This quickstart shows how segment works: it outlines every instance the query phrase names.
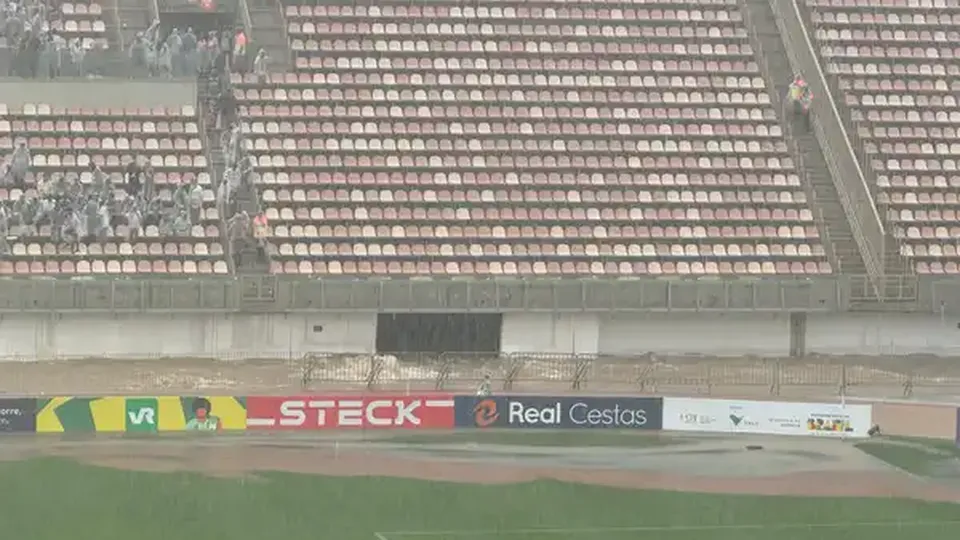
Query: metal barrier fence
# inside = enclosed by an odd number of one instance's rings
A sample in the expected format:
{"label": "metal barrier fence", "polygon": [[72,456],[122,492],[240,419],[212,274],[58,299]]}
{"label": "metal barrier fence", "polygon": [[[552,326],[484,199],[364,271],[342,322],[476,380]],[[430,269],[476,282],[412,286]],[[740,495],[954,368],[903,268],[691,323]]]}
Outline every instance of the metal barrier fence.
{"label": "metal barrier fence", "polygon": [[646,393],[672,392],[706,394],[738,392],[776,396],[815,392],[819,394],[871,395],[871,390],[906,398],[922,393],[960,394],[960,359],[888,357],[743,358],[667,357],[650,354],[637,356],[559,355],[532,353],[517,353],[496,357],[481,353],[445,353],[440,355],[377,355],[363,358],[334,355],[309,355],[299,360],[302,385],[308,388],[311,384],[349,381],[374,389],[383,385],[407,384],[430,385],[436,390],[461,389],[464,384],[477,384],[487,376],[502,391],[535,391],[548,386],[573,392],[595,390]]}
{"label": "metal barrier fence", "polygon": [[343,391],[472,391],[488,376],[497,392],[538,393],[605,393],[730,396],[735,397],[818,397],[839,396],[960,400],[960,359],[925,357],[710,358],[706,357],[619,356],[528,354],[495,355],[480,353],[346,355],[340,354],[278,356],[273,354],[246,353],[214,358],[61,358],[43,361],[21,357],[1,358],[0,393],[33,395],[188,394],[192,392],[242,394],[252,393],[289,395],[298,392]]}

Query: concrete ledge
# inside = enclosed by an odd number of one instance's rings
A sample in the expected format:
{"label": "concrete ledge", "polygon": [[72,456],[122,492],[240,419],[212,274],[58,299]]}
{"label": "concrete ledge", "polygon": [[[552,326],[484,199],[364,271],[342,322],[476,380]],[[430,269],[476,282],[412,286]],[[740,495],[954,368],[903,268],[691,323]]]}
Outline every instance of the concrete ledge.
{"label": "concrete ledge", "polygon": [[54,107],[116,108],[123,107],[177,107],[196,104],[196,82],[192,80],[142,81],[119,79],[59,79],[51,81],[38,81],[13,78],[0,78],[0,103],[5,103],[11,110],[16,110],[27,104],[47,104]]}
{"label": "concrete ledge", "polygon": [[873,421],[880,425],[884,434],[893,435],[933,438],[947,440],[955,440],[957,427],[957,407],[952,405],[894,403],[877,402],[873,404]]}

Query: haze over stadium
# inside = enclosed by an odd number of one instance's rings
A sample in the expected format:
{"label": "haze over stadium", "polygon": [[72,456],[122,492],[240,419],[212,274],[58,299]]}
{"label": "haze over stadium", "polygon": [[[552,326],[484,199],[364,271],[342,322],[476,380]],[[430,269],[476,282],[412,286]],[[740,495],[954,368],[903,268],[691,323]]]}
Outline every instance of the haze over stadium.
{"label": "haze over stadium", "polygon": [[[960,171],[960,0],[81,0],[14,0],[0,10],[0,197],[0,387],[0,430],[38,433],[0,448],[0,459],[57,456],[120,469],[194,471],[244,482],[235,501],[205,479],[191,496],[157,480],[35,465],[67,494],[74,485],[96,485],[125,502],[146,491],[164,494],[142,520],[172,523],[176,530],[134,531],[134,518],[93,535],[102,540],[195,533],[236,538],[308,538],[322,517],[340,539],[639,538],[835,538],[956,538],[955,507],[895,501],[875,513],[846,502],[790,502],[797,511],[754,512],[762,502],[621,502],[619,492],[596,489],[597,508],[581,514],[570,506],[589,496],[538,483],[539,478],[622,487],[730,493],[900,497],[958,502],[960,474]],[[40,434],[285,430],[304,427],[359,430],[298,437],[251,433],[235,439],[72,442]],[[300,473],[375,476],[382,486],[332,478],[288,488],[299,495],[279,514],[263,509],[274,488],[246,485],[277,469]],[[388,493],[375,520],[326,511],[295,520],[288,509],[317,498],[367,501],[378,490]],[[384,476],[516,484],[495,495],[432,484],[422,492]],[[202,531],[187,524],[202,514],[262,516],[261,521]],[[493,428],[407,439],[372,432],[385,428]],[[63,534],[25,519],[35,507],[24,502],[14,528],[31,539]],[[665,431],[654,435],[570,436],[586,427]],[[454,506],[441,515],[397,503],[419,497]],[[536,444],[511,438],[525,426],[557,428]],[[683,521],[679,509],[691,504],[710,509],[699,521]],[[910,451],[937,458],[936,466],[903,462]],[[0,464],[0,477],[13,482],[25,469]],[[846,443],[877,434],[924,438]],[[510,514],[537,497],[554,502]],[[636,506],[650,506],[649,516],[623,517]],[[462,516],[466,504],[491,514]],[[195,496],[197,504],[163,505]]]}

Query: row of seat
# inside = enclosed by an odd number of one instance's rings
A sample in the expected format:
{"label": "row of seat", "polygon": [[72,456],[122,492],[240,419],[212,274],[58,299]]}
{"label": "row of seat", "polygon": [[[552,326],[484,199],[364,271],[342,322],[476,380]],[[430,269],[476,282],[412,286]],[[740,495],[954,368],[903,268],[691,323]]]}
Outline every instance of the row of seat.
{"label": "row of seat", "polygon": [[[960,12],[951,13],[945,12],[898,12],[878,10],[845,10],[828,4],[823,0],[806,0],[806,4],[820,9],[830,7],[830,11],[817,11],[813,18],[814,22],[836,26],[832,29],[838,31],[845,25],[858,25],[879,27],[888,26],[891,31],[897,26],[902,32],[919,27],[937,27],[949,29],[960,25]],[[897,35],[893,34],[889,39],[893,41]]]}
{"label": "row of seat", "polygon": [[[188,138],[146,138],[106,137],[27,137],[23,139],[31,150],[75,150],[134,151],[147,153],[157,151],[183,151],[202,152],[202,143],[200,137]],[[0,148],[11,148],[16,144],[12,137],[0,137]]]}
{"label": "row of seat", "polygon": [[576,262],[452,261],[448,262],[344,260],[325,261],[274,261],[271,266],[271,272],[278,274],[330,276],[384,276],[427,277],[464,276],[492,278],[505,276],[582,277],[611,276],[615,277],[654,276],[711,276],[734,275],[769,276],[783,275],[812,276],[833,274],[833,270],[828,262],[749,261],[657,262],[620,262],[580,261]]}
{"label": "row of seat", "polygon": [[510,222],[534,220],[545,224],[563,222],[601,221],[605,223],[651,221],[665,223],[671,221],[701,221],[717,223],[730,222],[774,222],[779,223],[800,221],[813,222],[812,212],[808,209],[737,207],[730,208],[720,207],[716,208],[686,205],[676,208],[636,208],[555,207],[551,208],[523,207],[516,208],[497,206],[463,208],[445,207],[420,207],[391,205],[375,207],[271,207],[266,210],[267,217],[272,221],[348,222],[354,220],[366,223],[401,221],[412,226],[420,222]]}
{"label": "row of seat", "polygon": [[[53,231],[49,225],[40,226],[35,237],[26,227],[15,225],[10,228],[11,235],[33,243],[49,243]],[[218,240],[221,236],[220,224],[198,224],[191,227],[190,236],[183,240],[213,238]],[[105,232],[106,237],[112,239],[125,239],[130,237],[132,232],[126,225],[119,225],[115,228],[108,228]],[[149,225],[144,228],[144,238],[162,238],[158,228],[153,225]]]}
{"label": "row of seat", "polygon": [[[799,191],[758,190],[726,191],[682,190],[630,190],[579,188],[574,190],[494,189],[436,190],[402,189],[340,189],[308,190],[262,189],[263,201],[271,203],[275,202],[318,203],[328,204],[336,202],[383,202],[387,203],[428,202],[486,203],[508,205],[515,203],[534,207],[539,203],[549,204],[560,203],[620,204],[625,202],[662,205],[669,204],[711,204],[715,205],[744,204],[768,205],[772,207],[783,205],[804,205],[807,201],[806,193]],[[955,193],[952,202],[957,203],[957,197]]]}
{"label": "row of seat", "polygon": [[[355,53],[381,52],[393,56],[412,53],[437,53],[437,59],[458,53],[470,57],[472,53],[510,52],[523,54],[538,53],[557,55],[556,62],[563,59],[576,60],[576,55],[585,53],[606,54],[605,58],[584,58],[580,60],[596,62],[608,66],[623,66],[616,71],[624,71],[628,62],[654,64],[673,57],[696,56],[730,57],[725,60],[751,57],[753,50],[751,44],[680,42],[659,43],[653,40],[643,43],[584,43],[580,41],[563,41],[544,38],[568,38],[576,35],[577,31],[561,32],[561,27],[543,26],[467,27],[461,37],[475,39],[423,39],[425,27],[413,25],[393,33],[397,39],[386,39],[374,28],[370,29],[375,37],[358,39],[353,32],[339,39],[310,23],[302,25],[293,22],[288,27],[288,33],[294,36],[290,47],[295,51],[324,51],[335,52],[342,56],[351,56]],[[646,38],[671,38],[693,40],[716,40],[734,32],[718,27],[688,27],[662,26],[652,28]],[[639,58],[629,56],[642,54],[647,56]],[[529,38],[521,42],[516,39],[521,37]],[[503,39],[488,39],[496,36]]]}
{"label": "row of seat", "polygon": [[[553,26],[557,27],[556,37],[610,37],[635,39],[649,37],[685,37],[681,26],[705,28],[708,37],[714,38],[735,37],[745,35],[745,30],[729,23],[740,23],[741,15],[735,11],[676,10],[661,12],[660,18],[656,17],[657,12],[650,12],[645,19],[638,19],[632,24],[597,24],[592,21],[574,20],[563,21],[559,19],[545,20],[539,26],[549,29]],[[310,29],[302,34],[320,35],[329,39],[352,37],[359,35],[384,36],[404,36],[408,35],[429,36],[471,37],[482,34],[483,22],[473,25],[461,23],[428,23],[421,24],[385,23],[369,21],[349,22],[324,19],[318,19],[313,22],[294,22],[289,24],[303,30]],[[487,34],[495,36],[506,35],[507,25],[494,25]],[[664,25],[635,24],[640,21],[668,22]],[[497,28],[505,29],[503,33],[496,32]]]}
{"label": "row of seat", "polygon": [[[134,154],[81,154],[65,155],[60,152],[44,154],[35,151],[32,155],[32,165],[36,168],[54,168],[60,170],[64,168],[86,168],[96,165],[107,168],[115,168],[122,167],[136,158]],[[162,155],[154,154],[147,157],[147,161],[152,168],[175,168],[193,170],[207,168],[207,161],[205,155],[174,155],[168,154]]]}
{"label": "row of seat", "polygon": [[[290,20],[304,19],[383,18],[389,23],[409,19],[438,21],[444,19],[459,19],[470,20],[483,19],[506,20],[514,19],[537,20],[570,19],[592,19],[620,21],[629,21],[649,19],[653,17],[676,19],[698,14],[705,18],[719,12],[684,9],[656,8],[630,8],[623,5],[652,3],[644,1],[635,2],[619,0],[608,2],[612,4],[623,4],[616,7],[591,6],[589,1],[580,1],[566,5],[562,3],[544,7],[538,6],[538,0],[528,2],[520,2],[515,5],[492,6],[452,4],[364,5],[360,4],[326,5],[285,5],[285,16]],[[737,6],[736,0],[684,0],[680,1],[656,0],[655,4],[668,5],[672,3],[683,6],[696,5]]]}
{"label": "row of seat", "polygon": [[[615,170],[628,168],[632,170],[665,171],[671,170],[694,171],[751,170],[768,171],[793,170],[794,165],[791,158],[761,157],[683,157],[623,156],[618,154],[581,156],[563,153],[536,155],[506,155],[498,153],[483,155],[454,155],[439,153],[428,155],[412,155],[404,153],[385,154],[381,152],[319,155],[295,153],[291,155],[275,154],[259,154],[255,159],[256,168],[283,170],[356,167],[380,169],[462,169],[512,169],[516,168],[549,170],[554,169],[570,169]],[[892,170],[934,170],[926,168],[921,160],[908,163],[906,159],[903,166]],[[176,156],[166,156],[164,166],[176,166]],[[180,164],[189,163],[189,156],[181,156]],[[205,163],[203,156],[198,156],[196,161]]]}
{"label": "row of seat", "polygon": [[[584,106],[506,107],[380,106],[366,105],[325,107],[274,105],[240,107],[241,112],[252,120],[243,126],[246,133],[256,133],[257,126],[270,133],[290,132],[423,133],[516,133],[624,135],[672,135],[675,129],[683,132],[696,130],[705,134],[755,134],[759,136],[783,137],[781,129],[775,122],[774,113],[758,104],[743,104],[731,107],[698,107],[699,103],[666,107],[641,107],[617,108]],[[311,118],[331,118],[327,121],[303,120],[304,116]],[[705,122],[701,124],[686,124],[684,120]],[[561,122],[543,120],[565,120]]]}
{"label": "row of seat", "polygon": [[960,254],[957,249],[957,245],[953,244],[916,244],[914,245],[904,245],[901,249],[901,254],[910,257],[929,257],[933,258],[950,257],[956,257]]}
{"label": "row of seat", "polygon": [[940,94],[945,98],[943,94],[960,91],[960,81],[956,80],[934,79],[919,77],[912,79],[904,79],[897,77],[886,77],[882,78],[868,77],[849,77],[838,81],[840,90],[875,91],[891,91],[899,92],[908,91],[916,93],[933,94]]}
{"label": "row of seat", "polygon": [[170,122],[162,120],[156,122],[93,120],[82,121],[78,120],[70,121],[9,120],[4,118],[0,123],[0,133],[10,133],[20,136],[25,133],[48,135],[56,134],[62,136],[68,135],[97,134],[109,135],[128,134],[193,135],[199,133],[197,124],[192,122]]}
{"label": "row of seat", "polygon": [[103,11],[101,5],[95,2],[83,3],[63,2],[60,6],[61,13],[65,15],[76,15],[80,16],[87,15],[102,15]]}
{"label": "row of seat", "polygon": [[[191,184],[195,182],[202,186],[208,187],[212,185],[209,173],[205,172],[179,171],[161,171],[154,172],[153,182],[155,186],[179,186],[183,184]],[[21,187],[0,187],[0,199],[16,199],[26,194],[32,197],[36,196],[36,188],[39,177],[32,172],[27,172]],[[89,170],[78,171],[74,170],[64,170],[45,175],[48,180],[58,178],[60,174],[71,183],[79,181],[81,184],[88,185],[93,182],[93,173]],[[122,172],[114,168],[114,170],[103,171],[114,186],[121,186],[126,182]],[[208,188],[204,193],[205,200],[212,191]],[[123,190],[117,192],[118,197],[123,196]]]}
{"label": "row of seat", "polygon": [[201,257],[222,256],[224,251],[220,243],[175,242],[167,239],[163,242],[126,242],[82,243],[76,247],[65,244],[42,243],[36,242],[27,244],[20,242],[14,243],[11,247],[11,256],[15,259],[19,257],[43,257],[71,258],[87,256],[131,256],[142,257],[191,256]]}
{"label": "row of seat", "polygon": [[690,225],[641,226],[626,222],[587,226],[564,226],[545,223],[533,225],[458,225],[454,222],[448,225],[412,225],[380,226],[355,224],[330,226],[312,224],[298,225],[277,225],[268,230],[267,235],[278,238],[312,238],[329,237],[352,238],[376,238],[382,236],[387,242],[399,238],[439,238],[458,237],[476,239],[490,239],[506,243],[533,238],[543,239],[550,238],[559,241],[567,239],[649,238],[702,239],[742,239],[767,240],[774,244],[784,241],[819,238],[819,233],[815,225],[778,224],[774,225],[740,224]]}
{"label": "row of seat", "polygon": [[208,275],[227,275],[229,271],[227,263],[223,260],[211,261],[200,261],[168,259],[154,260],[105,260],[99,259],[67,260],[59,261],[50,259],[30,261],[0,260],[0,275],[11,276],[22,276],[77,277],[103,275],[133,275],[137,274],[181,276]]}
{"label": "row of seat", "polygon": [[[433,138],[429,139],[379,138],[310,139],[288,137],[284,138],[263,138],[247,139],[245,146],[248,150],[263,152],[327,153],[332,152],[395,152],[418,153],[442,151],[456,154],[469,153],[503,152],[548,154],[558,152],[589,154],[601,154],[614,153],[627,156],[635,154],[739,154],[773,154],[782,155],[788,152],[786,144],[781,140],[772,142],[739,140],[704,140],[690,139],[622,141],[606,141],[550,139],[491,139]],[[920,145],[916,145],[918,153],[928,153],[920,151]]]}
{"label": "row of seat", "polygon": [[794,173],[763,174],[736,172],[715,174],[691,172],[674,173],[667,171],[646,174],[617,172],[600,173],[570,172],[531,173],[527,171],[519,172],[458,172],[454,171],[429,173],[405,172],[369,172],[304,172],[264,172],[257,176],[256,183],[266,185],[303,185],[336,186],[346,189],[362,186],[457,186],[624,186],[678,186],[795,187],[801,185],[799,176]]}
{"label": "row of seat", "polygon": [[26,103],[12,108],[5,103],[0,103],[0,116],[5,118],[21,116],[51,116],[57,121],[71,121],[75,119],[85,120],[90,116],[101,120],[120,119],[127,121],[139,119],[153,118],[168,121],[176,119],[191,119],[196,122],[197,114],[195,106],[187,105],[169,107],[165,106],[145,107],[66,107],[40,103]]}
{"label": "row of seat", "polygon": [[933,208],[926,210],[919,210],[899,209],[891,208],[886,215],[888,220],[892,222],[936,222],[955,223],[959,221],[958,217],[957,209],[951,209],[947,208],[940,210]]}
{"label": "row of seat", "polygon": [[608,257],[671,258],[724,257],[728,256],[742,258],[781,256],[792,258],[801,258],[824,254],[822,246],[803,243],[782,245],[752,244],[670,244],[663,243],[627,244],[576,244],[520,243],[509,245],[488,243],[484,244],[373,244],[369,243],[343,244],[314,242],[310,243],[302,242],[294,244],[284,242],[272,248],[279,257],[336,256],[362,256],[396,258],[427,257],[542,257],[561,260],[593,255]]}
{"label": "row of seat", "polygon": [[848,104],[866,107],[926,107],[952,109],[957,107],[957,102],[955,97],[951,95],[937,95],[884,93],[880,94],[859,93],[855,91],[847,97]]}
{"label": "row of seat", "polygon": [[[919,188],[940,190],[944,188],[960,188],[960,175],[877,175],[877,185],[881,188],[887,189],[890,188],[900,189],[905,188]],[[943,192],[938,195],[943,198],[957,195],[955,193]],[[935,193],[930,196],[938,196]]]}

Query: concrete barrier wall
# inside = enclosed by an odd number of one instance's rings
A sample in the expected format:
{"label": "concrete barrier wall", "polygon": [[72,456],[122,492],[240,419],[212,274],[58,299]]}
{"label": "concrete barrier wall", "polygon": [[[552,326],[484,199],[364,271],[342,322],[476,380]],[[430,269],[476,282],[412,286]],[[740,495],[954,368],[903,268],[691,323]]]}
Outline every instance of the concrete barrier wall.
{"label": "concrete barrier wall", "polygon": [[884,434],[892,435],[937,438],[947,440],[955,440],[957,435],[957,407],[953,405],[890,403],[876,402],[873,408],[873,418],[875,423],[880,425]]}
{"label": "concrete barrier wall", "polygon": [[20,79],[1,78],[0,83],[0,103],[6,104],[11,110],[17,110],[26,104],[47,104],[53,107],[113,108],[123,107],[177,107],[196,104],[196,84],[192,81],[144,81],[97,79],[59,79],[55,81],[28,81]]}

